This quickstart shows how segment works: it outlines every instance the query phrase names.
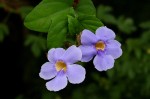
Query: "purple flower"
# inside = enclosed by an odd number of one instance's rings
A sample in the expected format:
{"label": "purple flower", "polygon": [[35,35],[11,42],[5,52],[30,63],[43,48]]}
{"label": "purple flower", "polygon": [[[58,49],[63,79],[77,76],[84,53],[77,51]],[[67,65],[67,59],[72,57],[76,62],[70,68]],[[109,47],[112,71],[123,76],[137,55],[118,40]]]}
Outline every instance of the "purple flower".
{"label": "purple flower", "polygon": [[100,71],[106,71],[108,69],[112,68],[114,65],[114,59],[115,59],[119,58],[122,54],[121,44],[118,41],[114,40],[115,36],[115,33],[110,29],[105,26],[101,27],[96,30],[96,34],[95,34],[90,31],[85,29],[86,30],[83,30],[81,37],[81,43],[82,45],[78,47],[81,49],[82,53],[82,57],[81,61],[83,62],[87,62],[90,61],[95,55],[95,57],[93,62],[96,69]]}
{"label": "purple flower", "polygon": [[65,50],[62,48],[58,48],[49,50],[48,54],[48,58],[49,62],[44,63],[41,68],[41,70],[39,74],[40,77],[46,80],[51,80],[46,83],[46,85],[47,89],[51,91],[58,91],[66,87],[69,79],[69,81],[70,83],[75,84],[82,83],[85,78],[85,70],[82,66],[77,64],[72,64],[74,63],[80,60],[81,60],[82,56],[81,50],[75,46],[74,45]]}

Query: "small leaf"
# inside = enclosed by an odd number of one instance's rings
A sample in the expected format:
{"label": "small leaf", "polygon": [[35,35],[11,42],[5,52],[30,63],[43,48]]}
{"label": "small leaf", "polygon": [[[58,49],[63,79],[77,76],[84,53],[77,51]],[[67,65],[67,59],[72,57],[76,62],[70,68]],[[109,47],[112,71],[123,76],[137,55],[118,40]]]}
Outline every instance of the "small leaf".
{"label": "small leaf", "polygon": [[81,24],[84,28],[92,31],[95,32],[97,28],[103,26],[103,23],[98,19],[94,16],[86,15],[88,16],[83,15],[81,16],[79,16],[78,21],[79,19],[79,23],[81,23]]}
{"label": "small leaf", "polygon": [[79,23],[78,19],[73,17],[69,15],[68,16],[68,23],[69,33],[72,35],[78,34],[84,29],[83,26]]}

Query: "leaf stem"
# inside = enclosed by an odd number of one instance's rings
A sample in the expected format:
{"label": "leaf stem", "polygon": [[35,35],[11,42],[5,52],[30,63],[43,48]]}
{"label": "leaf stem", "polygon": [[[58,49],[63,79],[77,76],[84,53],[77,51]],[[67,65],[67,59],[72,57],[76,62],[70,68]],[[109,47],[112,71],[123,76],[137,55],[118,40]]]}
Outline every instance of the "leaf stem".
{"label": "leaf stem", "polygon": [[77,8],[76,7],[78,4],[80,0],[74,0],[73,4],[73,8]]}

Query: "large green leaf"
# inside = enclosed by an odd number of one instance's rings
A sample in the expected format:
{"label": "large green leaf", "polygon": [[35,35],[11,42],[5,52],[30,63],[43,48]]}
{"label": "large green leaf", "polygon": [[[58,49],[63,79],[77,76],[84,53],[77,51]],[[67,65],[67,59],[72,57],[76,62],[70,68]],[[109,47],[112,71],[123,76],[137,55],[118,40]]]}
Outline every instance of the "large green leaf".
{"label": "large green leaf", "polygon": [[[70,6],[72,5],[67,3],[69,2],[65,2],[66,0],[65,1],[57,0],[45,0],[43,1],[36,6],[27,16],[25,20],[25,23],[24,23],[26,27],[30,28],[29,29],[41,32],[48,32],[49,29],[52,22],[52,19],[55,17],[59,16],[60,17],[57,18],[62,17],[66,16],[67,18],[67,14],[71,11],[69,10],[74,9]],[[62,15],[64,16],[60,16],[61,15]]]}
{"label": "large green leaf", "polygon": [[96,10],[92,2],[92,0],[79,0],[79,3],[75,9],[75,10],[78,16],[79,15],[81,14],[82,16],[82,14],[89,15],[95,15],[96,14]]}
{"label": "large green leaf", "polygon": [[68,28],[66,27],[67,23],[67,19],[64,17],[59,17],[59,19],[56,18],[58,17],[55,17],[52,22],[52,23],[48,32],[47,41],[47,47],[49,48],[54,47],[58,47],[62,46],[64,42],[66,39],[66,33],[68,32]]}
{"label": "large green leaf", "polygon": [[[62,0],[64,1],[58,0],[44,0],[36,6],[27,16],[24,23],[26,27],[30,28],[29,29],[41,32],[48,32],[49,29],[52,21],[52,18],[55,17],[59,16],[58,18],[60,17],[64,17],[64,15],[67,19],[67,15],[71,14],[75,15],[74,11],[72,4],[73,6],[73,0]],[[80,1],[76,8],[75,9],[76,13],[77,13],[76,15],[79,14],[94,15],[95,13],[95,9],[93,4],[91,0],[80,0]],[[61,14],[63,16],[60,16]]]}

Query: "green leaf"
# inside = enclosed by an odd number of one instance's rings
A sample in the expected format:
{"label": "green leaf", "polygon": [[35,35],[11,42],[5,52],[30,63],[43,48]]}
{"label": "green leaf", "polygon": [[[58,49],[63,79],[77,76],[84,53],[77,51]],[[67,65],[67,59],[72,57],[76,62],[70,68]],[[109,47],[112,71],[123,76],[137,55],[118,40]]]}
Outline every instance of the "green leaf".
{"label": "green leaf", "polygon": [[79,16],[84,14],[87,15],[96,15],[96,10],[92,2],[92,0],[79,0],[79,3],[75,9],[75,10],[77,14],[78,16],[79,14]]}
{"label": "green leaf", "polygon": [[66,17],[67,19],[67,15],[71,12],[69,11],[72,11],[73,7],[71,7],[70,1],[69,3],[64,1],[58,0],[45,0],[43,1],[34,8],[31,12],[31,13],[28,14],[25,20],[25,23],[24,23],[26,27],[30,28],[29,29],[41,32],[48,32],[51,24],[53,20],[54,17],[57,21],[56,16],[57,18],[62,17]]}
{"label": "green leaf", "polygon": [[70,35],[72,35],[79,34],[84,28],[83,27],[79,22],[77,18],[71,17],[73,16],[68,15],[68,26]]}
{"label": "green leaf", "polygon": [[[75,15],[77,16],[82,14],[87,15],[95,15],[95,9],[93,4],[91,0],[80,0],[78,5],[74,8],[73,8],[72,4],[73,6],[73,0],[62,0],[64,1],[58,0],[44,0],[36,6],[27,16],[24,23],[26,27],[30,28],[29,29],[41,32],[48,32],[50,27],[53,20],[53,18],[58,17],[56,18],[62,17],[66,17],[66,19],[68,15],[72,15],[75,16]],[[76,11],[76,15],[75,13]]]}
{"label": "green leaf", "polygon": [[50,50],[51,47],[58,47],[63,46],[63,45],[66,40],[66,35],[68,32],[68,27],[66,27],[67,23],[67,19],[63,19],[66,17],[59,17],[59,19],[55,18],[58,20],[54,20],[53,19],[52,24],[49,30],[47,38],[47,46]]}
{"label": "green leaf", "polygon": [[94,16],[86,15],[88,16],[82,15],[80,17],[79,15],[78,21],[79,19],[79,23],[81,23],[81,24],[84,28],[92,31],[93,32],[95,32],[97,28],[103,26],[103,24],[99,19]]}

